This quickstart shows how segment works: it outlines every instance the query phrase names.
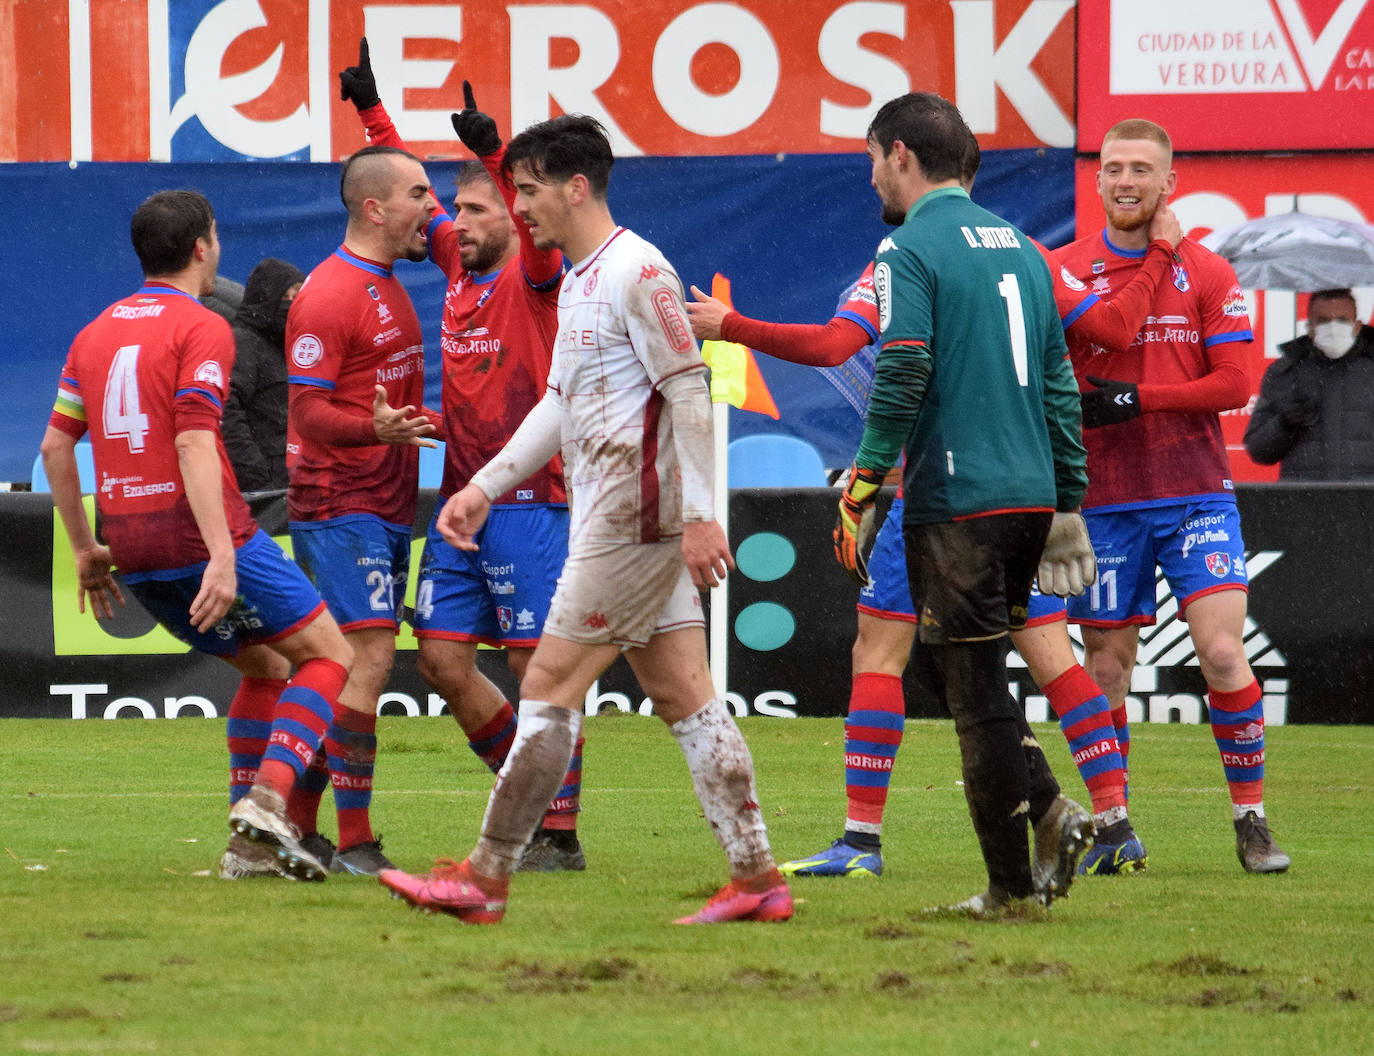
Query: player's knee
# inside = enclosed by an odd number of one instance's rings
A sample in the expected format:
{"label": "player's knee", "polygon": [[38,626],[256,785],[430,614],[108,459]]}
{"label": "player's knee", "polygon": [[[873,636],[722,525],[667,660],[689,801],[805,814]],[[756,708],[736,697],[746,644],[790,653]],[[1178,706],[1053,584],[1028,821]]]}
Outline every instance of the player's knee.
{"label": "player's knee", "polygon": [[1241,681],[1248,672],[1248,663],[1241,639],[1228,635],[1216,635],[1200,642],[1195,641],[1194,646],[1203,675],[1209,684],[1219,684],[1233,685]]}

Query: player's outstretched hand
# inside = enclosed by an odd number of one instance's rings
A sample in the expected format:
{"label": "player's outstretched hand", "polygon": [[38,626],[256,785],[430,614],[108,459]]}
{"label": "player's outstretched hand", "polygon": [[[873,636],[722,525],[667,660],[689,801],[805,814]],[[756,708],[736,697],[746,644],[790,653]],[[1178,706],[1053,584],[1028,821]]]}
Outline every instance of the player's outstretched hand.
{"label": "player's outstretched hand", "polygon": [[1096,561],[1083,517],[1078,513],[1055,513],[1039,564],[1037,582],[1041,594],[1064,597],[1081,595],[1096,580]]}
{"label": "player's outstretched hand", "polygon": [[1161,199],[1152,218],[1149,228],[1149,237],[1152,241],[1158,239],[1166,239],[1176,250],[1185,235],[1176,215],[1165,200]]}
{"label": "player's outstretched hand", "polygon": [[235,560],[232,550],[226,558],[212,556],[203,572],[199,590],[189,609],[190,620],[193,627],[201,633],[208,632],[229,610],[237,595]]}
{"label": "player's outstretched hand", "polygon": [[112,601],[122,606],[126,603],[121,591],[111,572],[113,564],[112,556],[108,548],[99,544],[77,552],[75,556],[78,575],[78,610],[84,614],[88,598],[93,615],[98,619],[112,619],[114,615]]}
{"label": "player's outstretched hand", "polygon": [[732,309],[722,301],[707,294],[694,285],[689,288],[696,301],[687,302],[686,306],[693,332],[697,340],[723,340],[722,327],[723,319]]}
{"label": "player's outstretched hand", "polygon": [[425,438],[438,431],[427,416],[415,414],[416,408],[410,405],[400,408],[393,408],[388,404],[385,387],[375,385],[373,425],[378,438],[383,443],[436,448],[437,442]]}
{"label": "player's outstretched hand", "polygon": [[341,99],[352,102],[358,111],[366,110],[378,104],[380,99],[371,66],[367,38],[363,37],[360,41],[358,64],[346,68],[339,73]]}
{"label": "player's outstretched hand", "polygon": [[436,526],[443,538],[458,550],[475,551],[479,549],[475,536],[485,522],[490,508],[490,501],[482,490],[471,482],[447,500],[436,522]]}
{"label": "player's outstretched hand", "polygon": [[1142,412],[1140,404],[1138,386],[1132,383],[1087,375],[1087,381],[1095,387],[1083,393],[1081,399],[1083,428],[1095,428],[1125,422],[1140,416]]}
{"label": "player's outstretched hand", "polygon": [[451,115],[451,122],[462,144],[476,156],[484,157],[494,153],[500,149],[502,142],[494,119],[477,108],[470,82],[463,80],[464,109]]}
{"label": "player's outstretched hand", "polygon": [[866,562],[875,530],[875,501],[885,475],[874,470],[851,467],[849,481],[840,500],[837,520],[832,536],[836,560],[850,577],[863,588],[869,581]]}
{"label": "player's outstretched hand", "polygon": [[725,580],[727,573],[736,566],[724,531],[716,520],[683,523],[682,552],[694,584],[700,589],[708,589],[716,586]]}

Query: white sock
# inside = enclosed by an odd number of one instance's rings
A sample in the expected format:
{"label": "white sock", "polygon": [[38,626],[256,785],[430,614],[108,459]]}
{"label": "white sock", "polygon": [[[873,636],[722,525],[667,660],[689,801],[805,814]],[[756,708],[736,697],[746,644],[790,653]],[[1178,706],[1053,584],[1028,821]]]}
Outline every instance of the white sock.
{"label": "white sock", "polygon": [[489,799],[479,840],[470,857],[472,867],[485,876],[502,877],[513,872],[522,851],[563,782],[581,726],[582,712],[540,701],[520,700],[516,735]]}
{"label": "white sock", "polygon": [[726,855],[732,878],[755,876],[775,867],[755,789],[753,765],[749,751],[728,707],[718,698],[713,698],[694,713],[669,727],[683,751],[692,775],[696,795],[711,828]]}

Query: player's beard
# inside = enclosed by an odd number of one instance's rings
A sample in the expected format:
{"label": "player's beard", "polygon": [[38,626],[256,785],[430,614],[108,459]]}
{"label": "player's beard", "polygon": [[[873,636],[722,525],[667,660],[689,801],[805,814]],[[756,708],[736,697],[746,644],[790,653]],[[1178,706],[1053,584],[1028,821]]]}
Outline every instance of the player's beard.
{"label": "player's beard", "polygon": [[1142,208],[1132,212],[1126,212],[1118,209],[1114,203],[1108,203],[1106,211],[1108,221],[1115,230],[1122,231],[1133,231],[1147,227],[1152,221],[1160,200],[1157,195],[1153,204],[1146,208]]}
{"label": "player's beard", "polygon": [[465,254],[460,248],[460,260],[465,270],[477,274],[484,274],[492,270],[500,260],[505,250],[505,244],[494,239],[489,239],[482,241],[475,241],[468,248]]}
{"label": "player's beard", "polygon": [[882,203],[881,216],[883,222],[891,226],[901,226],[905,221],[906,217],[906,213],[898,207],[890,205],[886,202]]}

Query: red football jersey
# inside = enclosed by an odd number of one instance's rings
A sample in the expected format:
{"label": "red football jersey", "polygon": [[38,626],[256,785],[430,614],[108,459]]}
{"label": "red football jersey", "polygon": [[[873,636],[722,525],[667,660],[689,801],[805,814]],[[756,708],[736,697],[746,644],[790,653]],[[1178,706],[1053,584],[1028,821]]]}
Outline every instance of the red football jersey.
{"label": "red football jersey", "polygon": [[50,424],[75,437],[90,433],[98,481],[96,496],[100,533],[121,573],[183,568],[210,558],[188,502],[174,441],[178,433],[194,430],[213,430],[220,459],[225,511],[233,543],[239,547],[255,533],[257,527],[240,493],[218,429],[234,359],[234,342],[228,323],[188,294],[160,283],[150,283],[137,293],[110,306],[76,336],[64,367]]}
{"label": "red football jersey", "polygon": [[312,271],[290,309],[287,328],[287,367],[292,393],[287,436],[288,514],[292,521],[322,520],[355,513],[370,513],[389,523],[410,526],[415,514],[418,490],[418,446],[379,443],[329,442],[302,436],[299,408],[303,388],[325,391],[333,407],[348,414],[354,423],[371,422],[375,385],[384,386],[391,407],[422,406],[424,375],[422,334],[411,300],[391,269],[359,257],[341,247]]}
{"label": "red football jersey", "polygon": [[[532,407],[545,393],[557,327],[557,305],[562,272],[559,268],[540,286],[532,285],[519,256],[495,272],[478,275],[462,269],[457,238],[451,219],[440,213],[429,229],[431,259],[449,276],[441,323],[442,399],[446,444],[446,461],[440,494],[441,500],[461,489],[478,470],[498,454]],[[557,457],[513,489],[497,497],[493,504],[567,503],[560,461]]]}
{"label": "red football jersey", "polygon": [[[1145,322],[1127,349],[1113,353],[1094,344],[1072,327],[1065,333],[1080,388],[1088,388],[1087,375],[1145,385],[1193,382],[1213,371],[1212,350],[1234,342],[1250,342],[1253,336],[1243,292],[1229,263],[1187,238],[1178,247],[1170,278],[1157,287]],[[1233,482],[1217,413],[1156,411],[1119,424],[1084,431],[1090,480],[1084,507],[1150,506],[1187,497],[1233,493]],[[1077,240],[1053,253],[1054,260],[1098,297],[1109,302],[1136,274],[1146,253],[1112,246],[1104,232]]]}

